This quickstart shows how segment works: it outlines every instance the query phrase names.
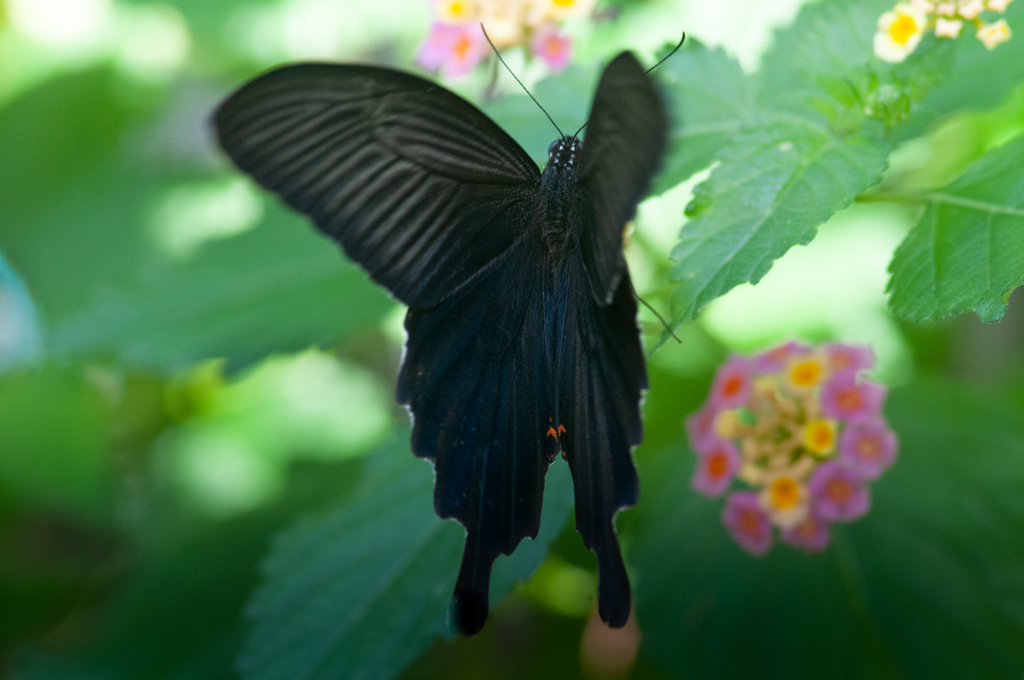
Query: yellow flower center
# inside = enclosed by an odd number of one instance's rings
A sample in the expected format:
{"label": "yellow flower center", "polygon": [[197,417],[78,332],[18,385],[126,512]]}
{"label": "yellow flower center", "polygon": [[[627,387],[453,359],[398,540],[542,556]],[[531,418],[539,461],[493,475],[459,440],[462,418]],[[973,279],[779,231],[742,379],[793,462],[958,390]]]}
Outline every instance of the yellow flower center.
{"label": "yellow flower center", "polygon": [[800,491],[799,486],[794,479],[786,477],[780,477],[771,484],[771,500],[773,505],[782,510],[786,510],[795,506],[800,500]]}
{"label": "yellow flower center", "polygon": [[820,363],[816,360],[811,359],[797,363],[792,368],[790,372],[790,379],[793,384],[798,387],[813,387],[818,383],[822,372]]}
{"label": "yellow flower center", "polygon": [[575,4],[575,0],[553,0],[553,4],[557,6],[566,8],[571,7]]}
{"label": "yellow flower center", "polygon": [[900,15],[893,23],[890,28],[890,35],[895,42],[901,45],[905,45],[910,38],[917,32],[917,27],[916,23],[912,17],[907,15]]}
{"label": "yellow flower center", "polygon": [[816,419],[809,422],[804,429],[804,443],[807,448],[816,453],[823,453],[829,451],[833,446],[835,434],[834,429],[830,423],[823,419]]}

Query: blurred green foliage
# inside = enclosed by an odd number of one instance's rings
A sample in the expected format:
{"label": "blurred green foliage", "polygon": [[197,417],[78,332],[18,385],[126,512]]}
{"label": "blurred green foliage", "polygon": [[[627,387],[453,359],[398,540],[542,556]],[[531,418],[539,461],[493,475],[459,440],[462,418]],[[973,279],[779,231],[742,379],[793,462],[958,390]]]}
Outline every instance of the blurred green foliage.
{"label": "blurred green foliage", "polygon": [[[594,560],[575,533],[568,468],[558,459],[549,474],[541,534],[495,565],[491,621],[475,639],[450,639],[443,618],[463,547],[461,529],[433,514],[430,467],[408,453],[407,417],[390,396],[401,355],[401,308],[303,221],[234,173],[212,143],[209,114],[218,101],[246,78],[280,61],[314,57],[373,62],[408,69],[430,17],[426,0],[360,3],[343,0],[4,0],[0,13],[0,675],[20,679],[366,678],[1019,677],[1024,669],[1024,397],[1024,315],[1012,291],[1024,281],[1024,137],[1024,1],[1011,4],[1005,16],[1018,35],[991,52],[967,33],[957,41],[926,39],[908,61],[892,66],[872,57],[872,34],[890,0],[732,0],[724,4],[653,0],[598,3],[600,23],[574,26],[578,60],[550,78],[514,50],[508,57],[563,130],[581,126],[602,64],[624,44],[651,62],[683,28],[688,44],[655,72],[673,112],[670,150],[652,197],[641,207],[626,251],[638,291],[667,316],[683,343],[670,342],[655,316],[642,310],[651,387],[644,404],[645,442],[635,453],[644,491],[617,522],[635,589],[638,631],[604,639],[593,625]],[[681,421],[703,401],[714,369],[728,351],[791,337],[874,340],[883,378],[896,384],[886,411],[902,442],[897,464],[877,485],[871,514],[838,532],[828,552],[810,557],[781,545],[763,560],[741,553],[720,525],[720,505],[689,490],[692,463]],[[451,86],[477,103],[542,163],[555,131],[494,61]],[[742,31],[721,31],[722,17],[773,17],[781,24],[762,55]],[[882,262],[892,268],[886,303]]]}

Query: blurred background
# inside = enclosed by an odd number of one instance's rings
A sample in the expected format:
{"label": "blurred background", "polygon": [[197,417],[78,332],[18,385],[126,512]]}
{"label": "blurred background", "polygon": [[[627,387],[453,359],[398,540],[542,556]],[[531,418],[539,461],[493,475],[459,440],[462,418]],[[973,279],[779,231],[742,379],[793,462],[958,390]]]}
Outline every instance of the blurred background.
{"label": "blurred background", "polygon": [[[358,61],[410,69],[432,21],[428,0],[1,0],[0,5],[0,676],[15,678],[202,678],[263,677],[235,663],[247,637],[246,603],[261,580],[260,564],[283,527],[355,494],[374,456],[407,456],[407,416],[392,399],[403,339],[403,311],[311,227],[230,167],[213,142],[209,115],[218,102],[250,76],[281,62],[303,59]],[[640,505],[618,519],[638,594],[641,627],[610,636],[593,618],[596,568],[568,518],[536,576],[496,607],[483,635],[437,642],[405,671],[405,678],[620,677],[728,677],[708,659],[751,647],[780,674],[843,660],[841,651],[793,641],[822,627],[804,614],[829,599],[833,580],[846,595],[824,621],[869,621],[864,639],[841,627],[860,650],[891,661],[893,677],[948,677],[920,651],[946,643],[964,677],[1019,677],[1024,668],[1023,527],[1024,302],[1015,294],[1003,321],[985,326],[973,315],[914,326],[892,316],[885,305],[888,261],[917,216],[912,206],[860,203],[833,218],[809,246],[793,248],[758,285],[739,287],[710,305],[649,358],[651,389],[644,406],[646,440],[635,456],[645,485]],[[713,372],[730,351],[751,351],[792,338],[870,343],[880,359],[874,377],[893,388],[891,419],[905,447],[890,479],[879,483],[877,509],[821,558],[785,552],[761,563],[726,546],[715,505],[687,486],[692,464],[681,421],[703,401]],[[722,48],[748,72],[755,72],[776,28],[792,22],[801,0],[624,0],[598,3],[595,15],[566,22],[574,61],[560,76],[514,47],[506,60],[564,129],[584,119],[600,65],[626,47],[651,64],[682,32],[705,45]],[[1024,130],[1024,91],[1019,86],[1004,102],[978,111],[969,102],[893,152],[889,174],[946,180],[991,146]],[[670,288],[668,256],[686,219],[682,213],[703,173],[642,203],[626,252],[637,290],[663,309]],[[445,83],[485,108],[539,160],[556,133],[507,75],[487,65]],[[700,627],[704,587],[737,594],[713,633],[719,652],[688,634]],[[672,616],[657,609],[677,587],[691,594]],[[662,332],[658,320],[642,310],[646,344],[652,348]],[[696,569],[694,550],[733,566]],[[932,566],[943,574],[936,583],[910,585]],[[897,574],[898,550],[913,570]]]}

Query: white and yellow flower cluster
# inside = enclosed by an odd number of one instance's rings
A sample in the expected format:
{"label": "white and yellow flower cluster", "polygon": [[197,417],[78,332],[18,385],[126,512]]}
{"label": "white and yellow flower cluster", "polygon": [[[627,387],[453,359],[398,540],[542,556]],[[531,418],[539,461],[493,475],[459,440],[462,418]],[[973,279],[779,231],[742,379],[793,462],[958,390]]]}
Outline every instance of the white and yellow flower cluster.
{"label": "white and yellow flower cluster", "polygon": [[874,37],[874,52],[879,58],[892,63],[902,62],[914,50],[926,32],[932,29],[939,38],[958,38],[966,21],[975,25],[976,36],[989,50],[1010,39],[1012,31],[1004,18],[989,24],[981,17],[985,12],[1003,13],[1013,0],[950,0],[946,2],[935,2],[931,0],[912,0],[908,3],[900,3],[879,18],[877,31]]}

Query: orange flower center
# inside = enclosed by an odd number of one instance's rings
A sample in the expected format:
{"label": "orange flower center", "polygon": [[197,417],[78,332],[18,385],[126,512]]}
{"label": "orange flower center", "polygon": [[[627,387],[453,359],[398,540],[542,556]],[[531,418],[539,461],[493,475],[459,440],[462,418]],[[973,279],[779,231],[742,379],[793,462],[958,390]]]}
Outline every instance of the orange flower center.
{"label": "orange flower center", "polygon": [[857,447],[858,454],[865,459],[874,460],[878,459],[881,455],[881,445],[876,437],[865,437],[858,442]]}
{"label": "orange flower center", "polygon": [[545,42],[545,50],[549,56],[560,56],[564,51],[564,43],[556,37],[548,37]]}
{"label": "orange flower center", "polygon": [[756,511],[749,509],[744,509],[740,511],[738,522],[738,527],[742,533],[753,536],[757,535],[760,531],[760,516]]}
{"label": "orange flower center", "polygon": [[791,372],[791,380],[793,384],[799,387],[811,387],[817,384],[821,374],[821,367],[817,361],[811,360],[798,363],[793,368]]}
{"label": "orange flower center", "polygon": [[709,457],[708,464],[708,472],[711,477],[716,478],[720,477],[727,472],[728,464],[728,460],[726,454],[722,452],[716,452]]}
{"label": "orange flower center", "polygon": [[745,383],[743,376],[737,375],[732,375],[725,380],[722,387],[722,391],[725,396],[730,397],[734,396],[740,393]]}
{"label": "orange flower center", "polygon": [[773,482],[771,486],[771,499],[774,506],[780,509],[785,510],[793,507],[800,501],[800,492],[798,484],[792,479],[787,477],[780,477]]}
{"label": "orange flower center", "polygon": [[905,45],[908,40],[917,32],[917,27],[916,23],[912,17],[905,15],[901,15],[893,23],[890,28],[890,34],[893,40],[901,45]]}
{"label": "orange flower center", "polygon": [[471,46],[471,40],[465,36],[460,36],[457,40],[453,48],[453,51],[456,57],[461,60],[466,58]]}
{"label": "orange flower center", "polygon": [[846,479],[832,479],[826,484],[825,491],[826,495],[833,501],[840,504],[847,502],[852,497],[854,489],[852,485]]}
{"label": "orange flower center", "polygon": [[808,518],[797,526],[797,532],[799,536],[805,539],[809,539],[815,536],[817,529],[817,524],[814,519]]}
{"label": "orange flower center", "polygon": [[834,439],[834,430],[830,424],[823,420],[819,419],[808,423],[805,432],[805,445],[813,451],[819,453],[824,453],[832,448]]}
{"label": "orange flower center", "polygon": [[859,390],[855,387],[851,387],[840,392],[837,398],[837,402],[841,409],[848,411],[853,411],[859,409],[863,404],[863,400]]}

